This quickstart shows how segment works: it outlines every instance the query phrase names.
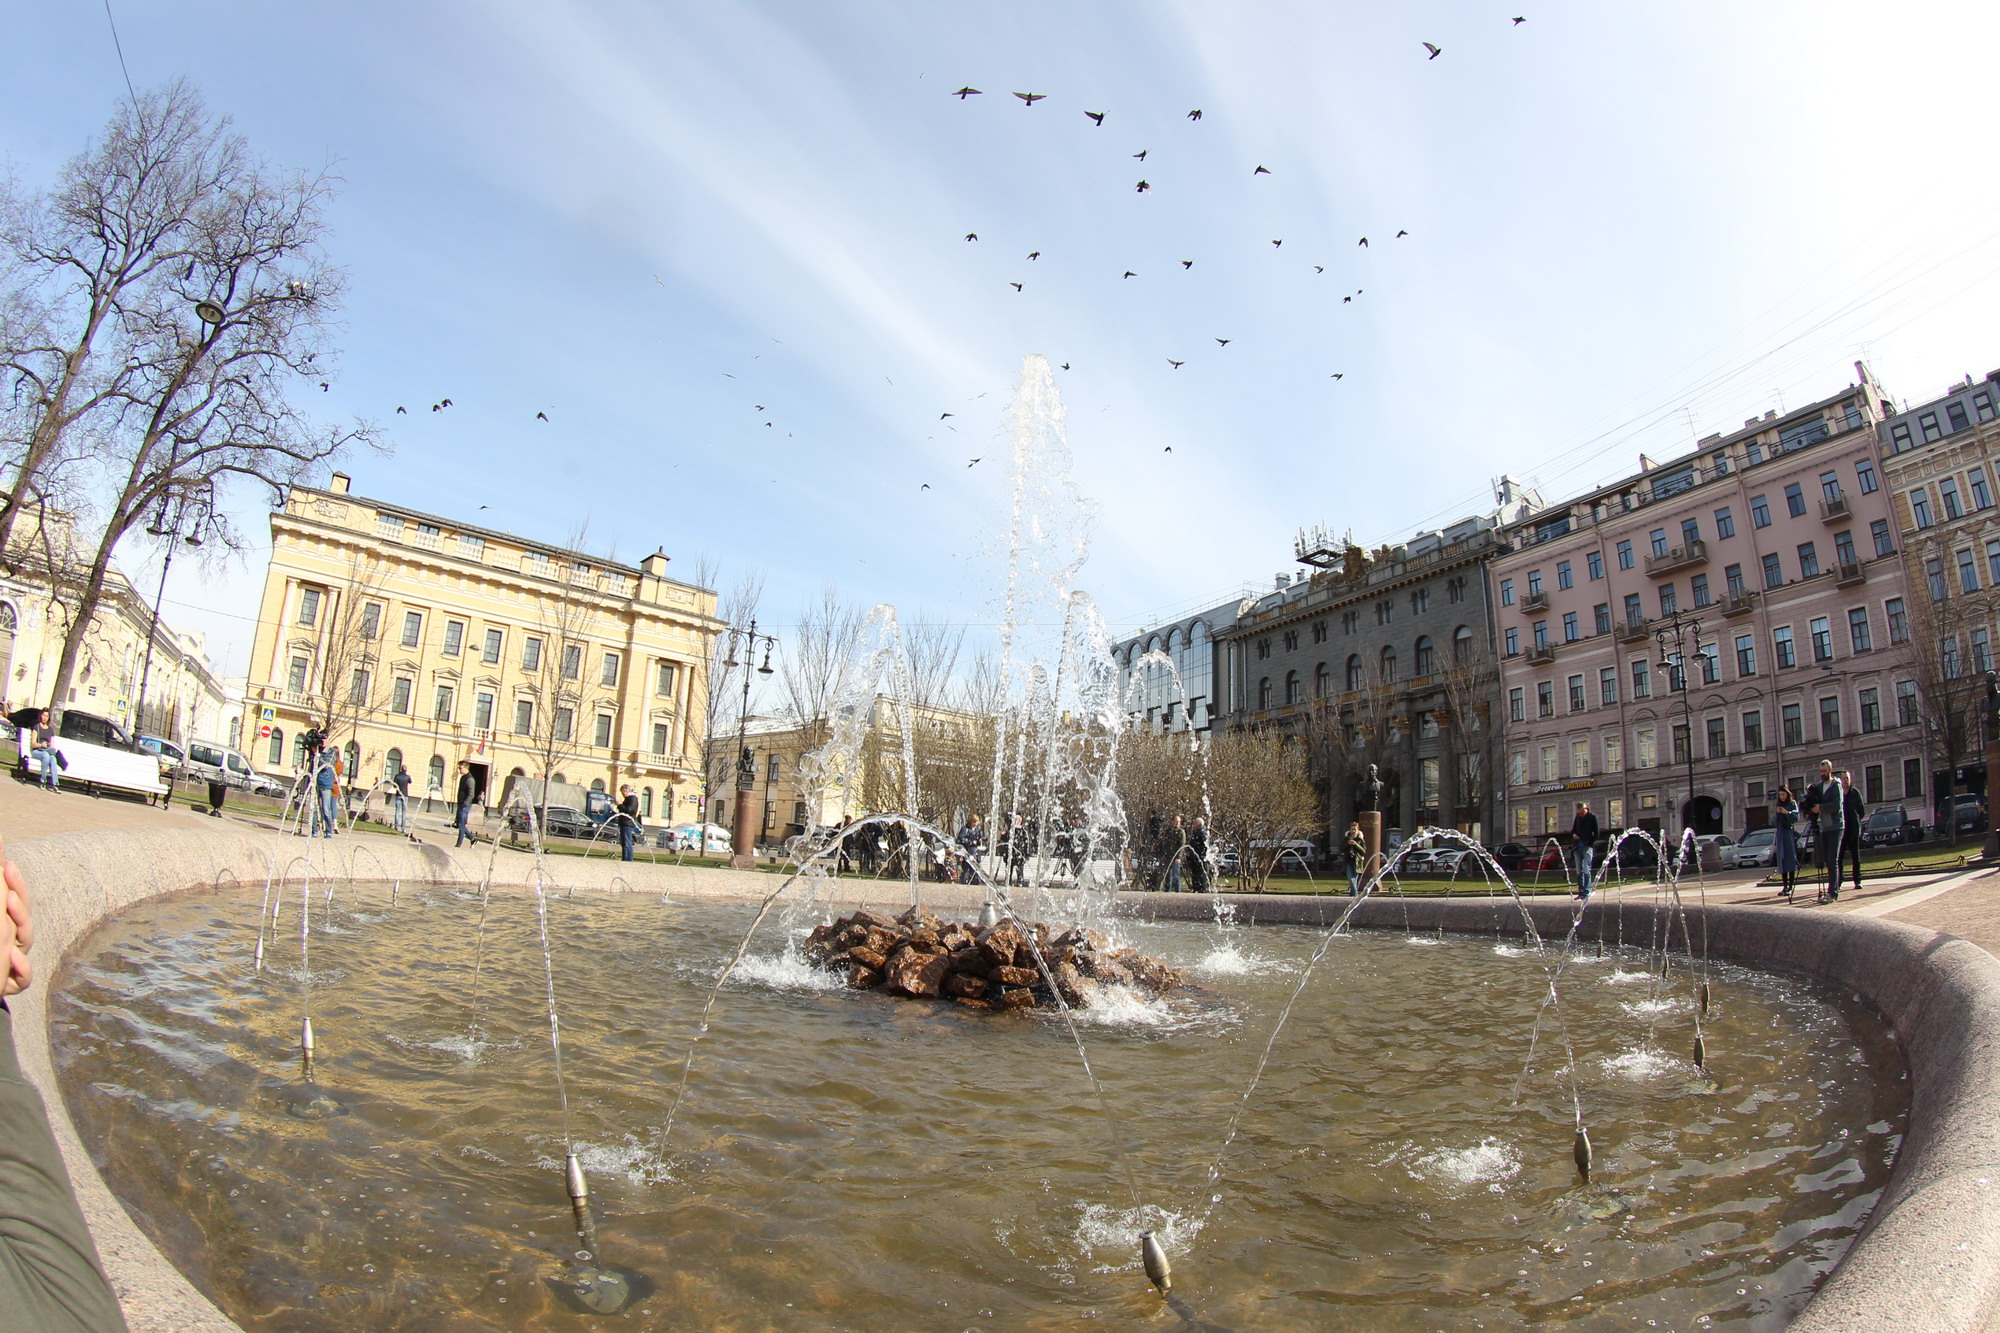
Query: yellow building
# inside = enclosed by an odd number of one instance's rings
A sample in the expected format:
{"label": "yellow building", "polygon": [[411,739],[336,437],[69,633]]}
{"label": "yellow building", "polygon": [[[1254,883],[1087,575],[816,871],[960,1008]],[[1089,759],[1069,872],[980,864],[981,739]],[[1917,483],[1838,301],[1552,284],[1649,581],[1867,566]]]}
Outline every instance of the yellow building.
{"label": "yellow building", "polygon": [[317,725],[346,753],[350,780],[373,785],[405,767],[414,797],[454,795],[456,762],[468,760],[488,800],[497,800],[508,776],[546,777],[611,792],[628,782],[641,794],[643,814],[657,823],[697,817],[704,736],[706,664],[719,631],[713,591],[667,578],[668,556],[658,551],[632,567],[349,494],[349,477],[335,472],[329,490],[295,486],[271,519],[272,549],[247,681],[244,747],[258,767],[295,775],[304,761],[303,732]]}

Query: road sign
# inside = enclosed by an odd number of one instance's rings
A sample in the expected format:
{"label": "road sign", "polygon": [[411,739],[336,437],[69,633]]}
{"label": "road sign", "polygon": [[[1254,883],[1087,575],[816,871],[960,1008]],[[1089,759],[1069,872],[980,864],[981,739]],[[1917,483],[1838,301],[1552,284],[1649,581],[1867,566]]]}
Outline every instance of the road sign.
{"label": "road sign", "polygon": [[272,728],[267,725],[260,728],[259,733],[259,738],[269,740]]}
{"label": "road sign", "polygon": [[262,706],[260,709],[260,721],[268,723],[275,721],[275,708],[272,706]]}

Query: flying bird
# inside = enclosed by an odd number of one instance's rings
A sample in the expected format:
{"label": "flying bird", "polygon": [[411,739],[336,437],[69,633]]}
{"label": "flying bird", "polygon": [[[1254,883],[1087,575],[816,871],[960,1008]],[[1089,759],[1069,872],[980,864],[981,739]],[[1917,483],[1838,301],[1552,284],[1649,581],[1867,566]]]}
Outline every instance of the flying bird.
{"label": "flying bird", "polygon": [[1039,260],[1040,251],[1034,251],[1036,252],[1031,252],[1025,257],[1031,261]]}
{"label": "flying bird", "polygon": [[1315,274],[1324,274],[1324,266],[1314,265]]}
{"label": "flying bird", "polygon": [[1183,265],[1184,270],[1191,269],[1194,261],[1190,260],[1178,261]]}
{"label": "flying bird", "polygon": [[1216,338],[1215,340],[1220,346],[1225,347],[1229,345],[1230,339]]}
{"label": "flying bird", "polygon": [[1266,167],[1259,165],[1253,169],[1253,175],[1260,174],[1272,174]]}
{"label": "flying bird", "polygon": [[1100,113],[1085,111],[1084,114],[1088,117],[1093,120],[1094,124],[1101,127],[1107,113]]}
{"label": "flying bird", "polygon": [[1202,118],[1203,112],[1199,109],[1195,109],[1187,113],[1187,119],[1191,121],[1198,121]]}
{"label": "flying bird", "polygon": [[1331,375],[1332,379],[1339,380],[1345,377],[1343,373],[1336,372]]}
{"label": "flying bird", "polygon": [[1163,452],[1168,453],[1173,453],[1171,446],[1166,446],[1163,450]]}
{"label": "flying bird", "polygon": [[1343,303],[1351,303],[1354,297],[1350,296],[1344,296],[1343,299]]}
{"label": "flying bird", "polygon": [[1270,241],[1274,248],[1281,247],[1283,243],[1282,239],[1274,239]]}
{"label": "flying bird", "polygon": [[1525,16],[1514,16],[1511,21],[1513,25],[1518,26],[1526,22]]}
{"label": "flying bird", "polygon": [[981,457],[975,457],[967,463],[968,469],[983,460]]}
{"label": "flying bird", "polygon": [[1184,365],[1184,361],[1174,360],[1170,358],[1167,360],[1171,367],[1177,369]]}
{"label": "flying bird", "polygon": [[1143,162],[1147,157],[1150,150],[1143,150],[1132,155],[1132,157]]}
{"label": "flying bird", "polygon": [[975,242],[979,239],[976,233],[967,233],[964,239],[967,242]]}
{"label": "flying bird", "polygon": [[939,419],[943,420],[954,416],[954,414],[946,412],[941,414]]}
{"label": "flying bird", "polygon": [[1023,284],[1019,282],[1013,282],[1009,284],[1018,292],[1023,291]]}
{"label": "flying bird", "polygon": [[1039,94],[1015,92],[1013,95],[1024,102],[1024,104],[1031,107],[1034,102],[1045,99],[1046,95]]}
{"label": "flying bird", "polygon": [[431,410],[435,413],[440,412],[443,407],[439,404],[432,404]]}
{"label": "flying bird", "polygon": [[1396,234],[1396,238],[1400,239],[1409,235],[1408,230],[1399,230]]}
{"label": "flying bird", "polygon": [[1123,279],[1128,279],[1136,275],[1134,271],[1126,270],[1123,275]]}
{"label": "flying bird", "polygon": [[549,420],[545,412],[538,411],[536,414],[536,419],[546,422]]}
{"label": "flying bird", "polygon": [[1067,371],[1071,368],[1070,363],[1061,363],[1060,369]]}
{"label": "flying bird", "polygon": [[1367,236],[1362,236],[1357,243],[1360,248],[1366,248],[1370,245]]}
{"label": "flying bird", "polygon": [[753,405],[753,411],[761,412],[765,409],[764,405]]}
{"label": "flying bird", "polygon": [[920,485],[920,490],[926,491],[931,489],[930,485],[927,483]]}
{"label": "flying bird", "polygon": [[1441,54],[1441,48],[1427,41],[1422,43],[1425,48],[1429,53],[1427,58],[1434,60],[1437,56]]}
{"label": "flying bird", "polygon": [[448,408],[453,406],[453,400],[446,398],[441,401],[441,407]]}
{"label": "flying bird", "polygon": [[967,97],[973,95],[981,95],[981,90],[969,86],[965,86],[949,95],[957,96],[962,102]]}
{"label": "flying bird", "polygon": [[324,393],[330,391],[330,384],[326,382],[321,382],[319,386]]}
{"label": "flying bird", "polygon": [[395,410],[396,414],[407,414],[407,409],[404,407],[399,405]]}
{"label": "flying bird", "polygon": [[1148,192],[1151,188],[1149,182],[1142,179],[1137,184],[1135,188],[1135,192],[1140,193]]}

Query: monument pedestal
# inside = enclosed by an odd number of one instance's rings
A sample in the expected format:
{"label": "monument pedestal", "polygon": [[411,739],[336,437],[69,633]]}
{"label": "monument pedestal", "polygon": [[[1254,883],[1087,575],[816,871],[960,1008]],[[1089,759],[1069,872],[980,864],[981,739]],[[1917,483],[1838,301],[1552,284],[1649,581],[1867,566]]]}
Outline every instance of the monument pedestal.
{"label": "monument pedestal", "polygon": [[731,866],[736,869],[753,870],[757,867],[754,849],[754,826],[752,808],[754,791],[746,788],[739,788],[736,793],[732,840],[733,850]]}
{"label": "monument pedestal", "polygon": [[1377,810],[1365,810],[1358,813],[1358,821],[1366,849],[1366,855],[1361,881],[1363,886],[1380,873],[1383,864],[1382,849],[1382,813]]}

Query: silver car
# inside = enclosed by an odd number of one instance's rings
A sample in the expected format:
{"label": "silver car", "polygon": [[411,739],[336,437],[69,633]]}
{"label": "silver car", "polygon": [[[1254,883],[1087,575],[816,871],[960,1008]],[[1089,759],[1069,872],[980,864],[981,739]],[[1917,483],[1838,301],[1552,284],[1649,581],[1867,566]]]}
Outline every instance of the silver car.
{"label": "silver car", "polygon": [[1738,868],[1762,867],[1774,864],[1777,829],[1769,827],[1749,831],[1741,841],[1726,849],[1731,864]]}

